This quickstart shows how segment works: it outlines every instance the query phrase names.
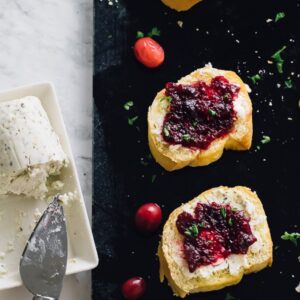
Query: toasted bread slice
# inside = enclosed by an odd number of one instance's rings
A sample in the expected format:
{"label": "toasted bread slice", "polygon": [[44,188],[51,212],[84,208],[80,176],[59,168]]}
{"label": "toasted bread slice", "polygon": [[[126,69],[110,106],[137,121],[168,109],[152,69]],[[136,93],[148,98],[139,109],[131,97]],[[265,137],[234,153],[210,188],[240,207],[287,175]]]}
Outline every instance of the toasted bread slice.
{"label": "toasted bread slice", "polygon": [[180,11],[184,11],[188,10],[193,6],[203,0],[162,0],[163,3],[167,6],[180,12]]}
{"label": "toasted bread slice", "polygon": [[[211,291],[221,289],[228,286],[237,284],[242,279],[243,275],[259,271],[272,264],[272,241],[264,210],[262,204],[256,194],[248,188],[240,186],[232,188],[221,186],[204,192],[189,202],[180,206],[172,212],[164,227],[161,241],[158,248],[158,253],[160,264],[160,277],[161,283],[165,276],[175,295],[184,298],[187,294],[192,293]],[[184,211],[191,212],[198,202],[215,202],[221,204],[228,204],[244,212],[245,216],[250,217],[250,225],[253,235],[256,237],[257,241],[249,247],[246,254],[232,254],[212,265],[198,267],[194,272],[190,272],[186,261],[183,257],[182,250],[182,246],[184,237],[178,231],[176,225],[177,216]]]}
{"label": "toasted bread slice", "polygon": [[164,118],[168,111],[168,105],[167,101],[160,101],[165,94],[165,89],[161,90],[156,96],[148,111],[148,140],[150,149],[156,161],[166,170],[171,171],[182,168],[186,166],[190,166],[194,167],[207,165],[219,159],[222,155],[224,149],[239,150],[246,150],[251,147],[253,130],[252,119],[252,104],[247,91],[249,88],[240,78],[237,74],[231,71],[218,70],[209,65],[207,65],[203,68],[195,71],[179,80],[178,83],[185,84],[192,84],[198,81],[203,81],[209,84],[213,78],[217,76],[223,76],[232,84],[239,86],[240,90],[237,99],[234,100],[234,108],[237,116],[232,131],[225,136],[214,140],[207,149],[203,150],[192,149],[179,144],[172,145],[165,141],[162,136],[162,130]]}

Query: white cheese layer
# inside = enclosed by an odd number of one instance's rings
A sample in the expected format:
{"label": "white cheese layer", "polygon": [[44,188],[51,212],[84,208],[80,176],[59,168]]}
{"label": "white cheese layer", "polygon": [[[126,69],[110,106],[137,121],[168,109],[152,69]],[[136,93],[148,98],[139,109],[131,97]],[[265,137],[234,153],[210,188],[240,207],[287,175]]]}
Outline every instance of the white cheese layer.
{"label": "white cheese layer", "polygon": [[0,194],[14,193],[19,195],[22,194],[36,198],[43,197],[47,191],[47,181],[50,175],[58,175],[61,169],[67,162],[67,158],[62,148],[58,137],[54,131],[51,125],[47,115],[41,104],[40,100],[37,97],[29,96],[24,98],[0,103]]}

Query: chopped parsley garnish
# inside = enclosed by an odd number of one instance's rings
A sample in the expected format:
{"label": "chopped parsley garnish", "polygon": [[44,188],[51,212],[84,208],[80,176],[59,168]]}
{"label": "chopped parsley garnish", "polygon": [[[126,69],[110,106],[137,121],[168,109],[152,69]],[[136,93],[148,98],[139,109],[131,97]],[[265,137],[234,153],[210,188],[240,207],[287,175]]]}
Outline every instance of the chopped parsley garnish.
{"label": "chopped parsley garnish", "polygon": [[276,14],[275,21],[276,22],[277,22],[285,17],[285,13],[283,12],[279,12]]}
{"label": "chopped parsley garnish", "polygon": [[261,81],[261,76],[258,74],[256,74],[254,75],[250,77],[249,77],[253,83],[254,84],[256,84],[260,79]]}
{"label": "chopped parsley garnish", "polygon": [[271,138],[269,136],[263,135],[263,137],[261,141],[262,144],[266,144],[270,142],[271,140]]}
{"label": "chopped parsley garnish", "polygon": [[154,174],[151,176],[151,183],[154,183],[155,179],[156,181],[157,176],[158,175]]}
{"label": "chopped parsley garnish", "polygon": [[210,109],[208,109],[208,113],[212,116],[213,116],[213,117],[217,115],[217,114],[214,110]]}
{"label": "chopped parsley garnish", "polygon": [[291,79],[287,79],[284,83],[285,83],[285,87],[289,89],[291,89],[293,86],[293,84]]}
{"label": "chopped parsley garnish", "polygon": [[200,228],[204,228],[205,226],[205,224],[203,220],[199,225]]}
{"label": "chopped parsley garnish", "polygon": [[233,225],[233,221],[232,218],[229,218],[228,222],[229,226],[232,226]]}
{"label": "chopped parsley garnish", "polygon": [[283,46],[281,49],[274,53],[271,57],[274,61],[275,62],[276,62],[277,69],[279,73],[283,73],[283,64],[284,60],[282,59],[281,54],[286,48],[286,46]]}
{"label": "chopped parsley garnish", "polygon": [[235,300],[236,298],[229,293],[226,293],[225,298],[224,300]]}
{"label": "chopped parsley garnish", "polygon": [[136,38],[143,38],[144,37],[144,33],[141,31],[137,31]]}
{"label": "chopped parsley garnish", "polygon": [[227,216],[226,212],[226,208],[225,207],[221,207],[220,210],[221,216],[224,218],[226,218],[226,214]]}
{"label": "chopped parsley garnish", "polygon": [[160,31],[157,27],[153,27],[149,33],[148,34],[149,37],[156,36],[160,36],[161,32]]}
{"label": "chopped parsley garnish", "polygon": [[163,129],[163,131],[166,137],[168,137],[170,135],[169,130],[167,126],[166,125]]}
{"label": "chopped parsley garnish", "polygon": [[195,237],[197,237],[199,233],[198,226],[195,224],[193,224],[187,228],[184,233],[188,236]]}
{"label": "chopped parsley garnish", "polygon": [[137,120],[138,118],[138,116],[135,116],[131,118],[128,118],[128,124],[132,126]]}
{"label": "chopped parsley garnish", "polygon": [[184,141],[189,141],[190,139],[191,138],[189,134],[184,134],[183,133],[182,138]]}
{"label": "chopped parsley garnish", "polygon": [[172,101],[172,97],[170,96],[164,96],[160,99],[160,103],[161,102],[165,100],[170,103]]}
{"label": "chopped parsley garnish", "polygon": [[134,105],[133,101],[129,101],[125,103],[123,107],[124,107],[125,110],[130,110],[130,108]]}
{"label": "chopped parsley garnish", "polygon": [[233,209],[232,207],[232,212],[236,212],[238,209],[234,207]]}
{"label": "chopped parsley garnish", "polygon": [[230,94],[229,93],[225,93],[223,97],[224,100],[228,100],[230,96]]}
{"label": "chopped parsley garnish", "polygon": [[292,242],[296,247],[297,245],[298,239],[300,239],[300,233],[294,232],[295,233],[291,233],[285,232],[281,237],[282,240],[288,240]]}

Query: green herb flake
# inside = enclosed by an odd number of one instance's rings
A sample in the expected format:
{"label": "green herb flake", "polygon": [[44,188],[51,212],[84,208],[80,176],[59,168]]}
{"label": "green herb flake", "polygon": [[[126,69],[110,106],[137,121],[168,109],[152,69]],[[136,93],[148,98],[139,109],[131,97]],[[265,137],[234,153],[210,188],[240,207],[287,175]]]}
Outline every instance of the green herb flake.
{"label": "green herb flake", "polygon": [[166,101],[170,103],[172,101],[172,97],[170,96],[163,96],[160,100],[160,102]]}
{"label": "green herb flake", "polygon": [[158,36],[160,36],[161,32],[157,27],[153,27],[149,33],[148,34],[149,37]]}
{"label": "green herb flake", "polygon": [[214,110],[210,109],[208,109],[208,113],[211,114],[209,115],[213,117],[217,115],[217,114]]}
{"label": "green herb flake", "polygon": [[188,141],[189,141],[191,137],[190,136],[189,134],[183,134],[182,137],[183,140],[187,142]]}
{"label": "green herb flake", "polygon": [[236,298],[229,293],[226,293],[225,298],[224,300],[235,300]]}
{"label": "green herb flake", "polygon": [[275,62],[276,62],[277,69],[279,73],[283,73],[283,64],[284,60],[282,59],[281,54],[286,48],[286,46],[283,46],[283,47],[273,54],[271,57],[274,61]]}
{"label": "green herb flake", "polygon": [[164,135],[167,137],[170,135],[169,130],[167,126],[166,125],[163,129]]}
{"label": "green herb flake", "polygon": [[275,21],[276,22],[277,22],[285,17],[285,13],[283,12],[279,12],[276,14]]}
{"label": "green herb flake", "polygon": [[137,31],[136,38],[143,38],[144,37],[144,33],[141,31]]}
{"label": "green herb flake", "polygon": [[192,125],[194,128],[198,125],[198,121],[194,121],[193,120]]}
{"label": "green herb flake", "polygon": [[225,101],[229,99],[230,95],[229,93],[225,93],[223,96],[223,98]]}
{"label": "green herb flake", "polygon": [[136,121],[137,121],[138,117],[139,116],[135,116],[131,118],[128,118],[128,124],[132,126],[132,124],[133,126]]}
{"label": "green herb flake", "polygon": [[188,229],[187,230],[186,229],[184,233],[186,234],[184,235],[191,236],[192,236],[192,234]]}
{"label": "green herb flake", "polygon": [[271,138],[269,136],[263,135],[263,137],[261,141],[262,144],[266,144],[270,142],[271,140]]}
{"label": "green herb flake", "polygon": [[130,108],[134,105],[133,101],[129,101],[125,103],[123,107],[124,107],[124,109],[128,111],[129,109],[130,111]]}
{"label": "green herb flake", "polygon": [[205,224],[203,220],[199,225],[200,228],[204,228],[205,226]]}
{"label": "green herb flake", "polygon": [[228,222],[229,226],[232,226],[233,225],[233,221],[232,218],[229,218]]}
{"label": "green herb flake", "polygon": [[292,242],[295,246],[297,246],[298,240],[299,238],[300,240],[300,233],[294,232],[295,233],[291,233],[285,232],[281,237],[282,240],[288,240]]}
{"label": "green herb flake", "polygon": [[151,183],[154,183],[155,179],[156,181],[157,176],[158,175],[154,174],[151,176]]}
{"label": "green herb flake", "polygon": [[248,78],[250,79],[252,79],[250,80],[254,83],[252,84],[256,84],[260,79],[261,81],[261,76],[258,74],[256,74]]}
{"label": "green herb flake", "polygon": [[188,227],[185,231],[185,234],[192,237],[197,237],[199,233],[199,230],[197,225],[196,224],[192,224],[192,225]]}
{"label": "green herb flake", "polygon": [[291,79],[287,79],[284,83],[285,83],[285,87],[289,89],[291,89],[293,86],[293,84]]}
{"label": "green herb flake", "polygon": [[234,207],[235,208],[230,209],[233,211],[231,212],[237,212],[238,209]]}
{"label": "green herb flake", "polygon": [[276,64],[277,68],[277,69],[279,73],[283,73],[283,62],[279,62]]}
{"label": "green herb flake", "polygon": [[224,218],[226,218],[226,214],[227,216],[226,212],[226,208],[225,207],[221,207],[220,210],[221,216]]}

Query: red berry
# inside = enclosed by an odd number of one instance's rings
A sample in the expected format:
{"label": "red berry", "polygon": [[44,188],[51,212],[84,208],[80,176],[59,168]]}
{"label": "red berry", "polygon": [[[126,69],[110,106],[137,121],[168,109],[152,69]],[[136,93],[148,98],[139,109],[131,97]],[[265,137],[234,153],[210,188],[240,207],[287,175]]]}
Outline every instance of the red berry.
{"label": "red berry", "polygon": [[163,48],[159,45],[156,41],[149,37],[139,38],[135,43],[134,48],[134,52],[136,59],[144,65],[149,68],[153,68],[157,67],[163,63],[165,57]]}
{"label": "red berry", "polygon": [[159,205],[155,203],[149,203],[142,205],[137,211],[135,217],[135,223],[138,229],[143,232],[154,232],[160,226],[162,219],[162,211]]}
{"label": "red berry", "polygon": [[144,279],[140,277],[133,277],[124,282],[122,286],[122,293],[125,299],[129,300],[133,300],[140,299],[145,292],[146,287],[146,283]]}

